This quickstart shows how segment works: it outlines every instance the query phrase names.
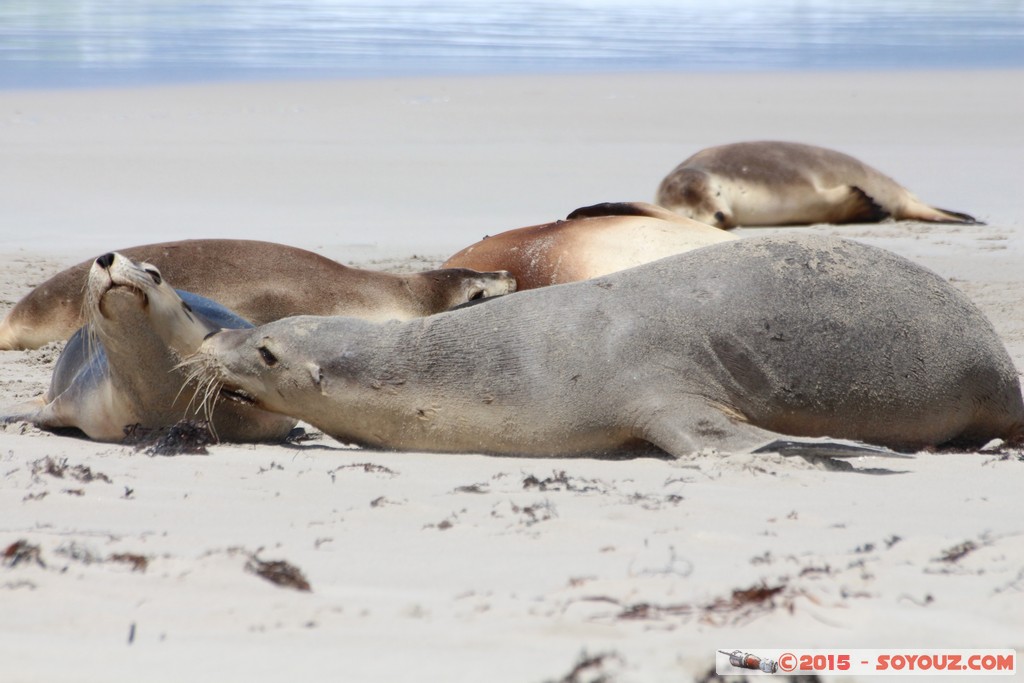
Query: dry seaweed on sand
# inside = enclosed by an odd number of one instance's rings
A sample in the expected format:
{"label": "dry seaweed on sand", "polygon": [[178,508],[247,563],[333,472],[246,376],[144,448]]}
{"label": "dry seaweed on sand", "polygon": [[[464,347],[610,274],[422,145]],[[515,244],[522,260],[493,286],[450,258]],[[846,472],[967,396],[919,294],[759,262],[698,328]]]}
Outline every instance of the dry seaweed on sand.
{"label": "dry seaweed on sand", "polygon": [[208,455],[207,447],[217,441],[210,429],[208,422],[201,420],[183,420],[167,428],[149,429],[136,425],[126,429],[125,444],[133,445],[137,451],[142,450],[148,455],[155,456],[200,455]]}
{"label": "dry seaweed on sand", "polygon": [[278,586],[305,592],[311,592],[311,586],[300,569],[284,560],[262,560],[253,554],[244,566],[246,570]]}
{"label": "dry seaweed on sand", "polygon": [[7,566],[11,568],[24,563],[31,563],[42,567],[46,566],[41,557],[40,546],[29,543],[26,539],[19,539],[7,547],[3,553],[3,563]]}
{"label": "dry seaweed on sand", "polygon": [[112,483],[111,479],[105,474],[98,472],[94,472],[87,465],[69,465],[66,458],[56,459],[50,456],[31,462],[31,471],[34,478],[42,474],[62,479],[67,477],[83,483],[87,483],[98,480],[108,483]]}
{"label": "dry seaweed on sand", "polygon": [[546,683],[613,683],[618,677],[617,673],[625,663],[622,656],[615,652],[603,652],[592,655],[582,651],[572,669],[558,679],[551,679]]}

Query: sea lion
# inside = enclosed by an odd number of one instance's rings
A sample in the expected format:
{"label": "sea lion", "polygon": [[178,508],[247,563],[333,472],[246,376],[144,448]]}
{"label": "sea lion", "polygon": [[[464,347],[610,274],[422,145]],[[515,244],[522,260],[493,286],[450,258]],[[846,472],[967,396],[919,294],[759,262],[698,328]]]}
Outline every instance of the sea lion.
{"label": "sea lion", "polygon": [[967,214],[930,207],[892,179],[849,155],[817,146],[788,142],[763,141],[737,143],[704,149],[684,161],[665,177],[657,191],[656,203],[684,216],[724,229],[745,225],[764,226],[824,223],[871,223],[886,219],[949,223],[979,224],[977,220]]}
{"label": "sea lion", "polygon": [[529,291],[421,320],[376,324],[348,318],[293,317],[248,330],[227,330],[210,336],[187,363],[202,387],[252,405],[305,420],[341,441],[384,449],[550,456],[632,454],[651,446],[674,457],[707,447],[728,451],[768,446],[796,437],[847,439],[906,451],[940,444],[978,444],[994,438],[1019,439],[1024,429],[1024,404],[1014,364],[988,321],[970,300],[938,275],[888,251],[836,237],[790,234],[728,241],[596,279]]}
{"label": "sea lion", "polygon": [[[150,263],[136,263],[114,252],[97,258],[88,272],[85,292],[87,324],[72,336],[55,364],[50,387],[42,397],[14,409],[2,418],[4,422],[29,421],[44,429],[77,428],[93,440],[117,442],[125,439],[126,431],[136,425],[146,430],[160,430],[189,417],[200,417],[201,401],[190,406],[192,391],[181,392],[186,376],[176,367],[182,357],[194,352],[206,336],[220,329],[253,326],[213,301],[189,294],[187,304]],[[225,441],[281,441],[294,426],[296,420],[239,404],[219,406],[210,423],[214,436]]]}
{"label": "sea lion", "polygon": [[[177,287],[212,299],[257,324],[296,314],[345,315],[375,320],[404,319],[438,313],[470,300],[514,292],[515,280],[507,273],[478,273],[463,269],[443,269],[410,274],[398,274],[351,268],[307,250],[263,241],[219,239],[202,239],[144,245],[118,250],[124,257],[153,264]],[[0,324],[0,349],[36,348],[51,341],[65,339],[83,324],[82,305],[84,280],[94,261],[86,261],[56,274],[20,300]]]}
{"label": "sea lion", "polygon": [[443,264],[445,268],[498,269],[509,271],[515,278],[519,290],[589,279],[732,238],[728,234],[653,205],[639,202],[599,204],[575,210],[564,220],[506,231],[486,238],[456,253]]}

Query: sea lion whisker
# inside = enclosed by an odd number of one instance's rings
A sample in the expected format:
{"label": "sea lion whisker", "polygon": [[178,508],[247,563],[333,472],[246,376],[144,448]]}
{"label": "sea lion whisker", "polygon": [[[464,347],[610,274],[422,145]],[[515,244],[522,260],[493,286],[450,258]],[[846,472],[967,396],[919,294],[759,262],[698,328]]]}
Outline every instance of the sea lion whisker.
{"label": "sea lion whisker", "polygon": [[208,359],[198,358],[196,368],[190,376],[191,380],[195,381],[197,385],[196,391],[193,396],[194,400],[200,393],[202,397],[198,407],[201,408],[206,419],[212,422],[214,410],[220,390],[221,384],[216,373],[210,371]]}
{"label": "sea lion whisker", "polygon": [[203,418],[212,423],[213,415],[213,408],[211,404],[211,397],[212,393],[210,384],[205,381],[197,384],[190,401],[185,412],[191,412],[198,415],[202,415]]}
{"label": "sea lion whisker", "polygon": [[217,402],[217,397],[219,394],[219,381],[212,376],[207,383],[202,406],[205,418],[209,424],[209,428],[215,439],[219,441],[219,437],[216,431],[213,419],[214,412]]}
{"label": "sea lion whisker", "polygon": [[208,382],[203,404],[208,418],[211,420],[219,397],[222,385],[218,380],[212,379]]}
{"label": "sea lion whisker", "polygon": [[[198,413],[202,404],[196,406],[196,401],[203,388],[202,383],[204,379],[198,369],[193,369],[187,372],[175,398],[175,403],[190,384],[195,386],[191,397],[186,407],[186,413],[191,412]],[[176,372],[184,369],[181,363],[175,367]]]}
{"label": "sea lion whisker", "polygon": [[[174,398],[174,403],[177,403],[181,397],[185,389],[189,384],[189,379],[187,376],[183,381],[176,394]],[[190,400],[186,407],[186,412],[191,409],[195,395],[195,392],[193,392],[193,396]]]}
{"label": "sea lion whisker", "polygon": [[203,372],[204,368],[200,365],[190,371],[182,388],[186,385],[192,383],[196,386],[185,413],[191,412],[197,415],[201,415],[206,422],[209,430],[215,441],[220,441],[214,420],[214,412],[216,404],[216,397],[219,392],[217,377]]}

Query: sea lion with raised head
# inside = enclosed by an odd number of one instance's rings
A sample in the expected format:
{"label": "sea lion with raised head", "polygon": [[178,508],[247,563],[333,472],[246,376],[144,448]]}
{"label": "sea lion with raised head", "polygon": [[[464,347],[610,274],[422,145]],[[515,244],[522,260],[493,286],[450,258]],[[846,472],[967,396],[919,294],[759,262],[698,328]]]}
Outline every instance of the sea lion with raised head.
{"label": "sea lion with raised head", "polygon": [[[127,258],[154,264],[175,287],[210,298],[256,324],[300,314],[353,316],[373,320],[406,319],[433,314],[472,300],[514,292],[515,281],[508,273],[471,271],[467,269],[445,269],[406,274],[399,274],[352,268],[306,250],[280,244],[250,240],[202,239],[144,245],[117,250]],[[36,348],[50,341],[65,339],[84,324],[82,285],[93,263],[91,259],[58,273],[21,299],[0,323],[0,349]]]}
{"label": "sea lion with raised head", "polygon": [[729,234],[650,204],[634,202],[600,204],[576,209],[564,220],[506,231],[466,247],[448,259],[442,266],[488,270],[500,269],[511,272],[521,290],[593,278],[732,238]]}
{"label": "sea lion with raised head", "polygon": [[947,223],[978,224],[977,220],[966,214],[928,206],[894,180],[851,156],[826,148],[790,142],[762,141],[736,143],[704,149],[685,160],[663,179],[654,200],[660,205],[689,218],[724,229],[743,226],[805,225],[819,223],[872,223],[887,219]]}
{"label": "sea lion with raised head", "polygon": [[840,238],[806,234],[788,234],[724,242],[596,279],[536,290],[420,320],[379,324],[345,318],[295,317],[247,330],[225,330],[209,337],[188,364],[201,386],[251,405],[303,419],[342,441],[384,449],[550,456],[633,454],[655,449],[675,457],[708,447],[729,451],[776,445],[793,437],[845,439],[904,450],[947,444],[977,445],[994,438],[1020,439],[1024,428],[1024,404],[1014,364],[988,321],[970,300],[938,275],[888,251]]}
{"label": "sea lion with raised head", "polygon": [[[48,391],[40,398],[12,409],[0,419],[6,422],[29,421],[44,429],[77,428],[93,440],[117,442],[125,439],[127,430],[137,426],[145,430],[160,430],[188,418],[203,418],[201,401],[190,404],[193,391],[181,391],[187,375],[177,368],[181,358],[194,352],[206,336],[222,328],[253,327],[249,323],[213,301],[187,293],[185,302],[152,264],[135,262],[112,252],[96,259],[88,272],[85,295],[88,324],[73,335],[56,362]],[[281,441],[295,425],[294,419],[233,402],[217,407],[210,424],[214,437],[226,441]]]}

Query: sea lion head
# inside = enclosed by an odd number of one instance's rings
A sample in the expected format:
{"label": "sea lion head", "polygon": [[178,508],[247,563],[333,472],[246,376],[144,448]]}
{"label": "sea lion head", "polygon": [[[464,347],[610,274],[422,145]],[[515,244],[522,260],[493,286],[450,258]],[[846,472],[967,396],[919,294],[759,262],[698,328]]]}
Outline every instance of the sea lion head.
{"label": "sea lion head", "polygon": [[[181,364],[197,382],[200,394],[210,400],[220,397],[274,412],[285,412],[311,393],[320,395],[324,390],[324,373],[320,360],[309,355],[319,339],[318,328],[328,319],[315,316],[297,316],[251,329],[221,330],[208,336],[194,353]],[[356,326],[364,321],[352,320]],[[342,349],[337,356],[346,357]]]}
{"label": "sea lion head", "polygon": [[182,356],[192,352],[215,328],[192,312],[191,308],[163,278],[158,268],[151,264],[143,262],[137,263],[118,253],[113,252],[97,257],[89,271],[85,301],[86,317],[92,330],[107,344],[115,344],[119,336],[150,328],[173,351]]}
{"label": "sea lion head", "polygon": [[722,191],[708,173],[696,169],[680,168],[671,173],[664,179],[659,187],[656,200],[658,204],[688,218],[723,229],[731,229],[736,225],[733,217],[724,203],[718,200]]}
{"label": "sea lion head", "polygon": [[482,272],[466,268],[445,268],[416,274],[420,278],[429,283],[427,290],[432,292],[434,299],[432,310],[448,310],[465,303],[508,294],[515,292],[517,287],[515,278],[506,270]]}

